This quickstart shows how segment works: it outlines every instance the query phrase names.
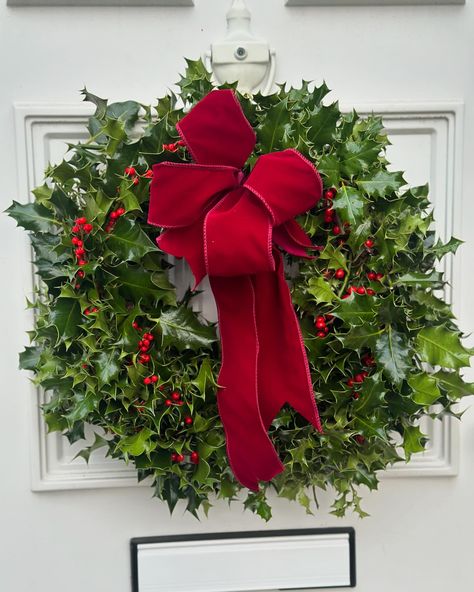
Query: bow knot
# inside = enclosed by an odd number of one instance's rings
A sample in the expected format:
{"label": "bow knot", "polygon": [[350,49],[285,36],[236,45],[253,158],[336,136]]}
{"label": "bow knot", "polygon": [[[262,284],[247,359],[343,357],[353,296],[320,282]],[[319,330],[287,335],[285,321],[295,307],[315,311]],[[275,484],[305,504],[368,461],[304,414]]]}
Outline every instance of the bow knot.
{"label": "bow knot", "polygon": [[305,257],[312,243],[293,217],[313,207],[322,194],[322,180],[313,165],[294,149],[262,155],[247,177],[241,170],[256,144],[255,134],[231,90],[209,92],[176,126],[195,163],[159,163],[153,167],[149,216],[149,222],[166,229],[157,240],[161,249],[177,257],[185,257],[191,268],[197,285],[205,275],[209,276],[218,309],[222,348],[225,354],[219,378],[218,406],[226,433],[229,461],[236,477],[250,489],[258,489],[258,480],[271,480],[283,467],[267,435],[267,429],[283,404],[288,402],[317,428],[321,428],[312,390],[311,380],[303,342],[283,272],[283,263],[279,247],[294,255]]}

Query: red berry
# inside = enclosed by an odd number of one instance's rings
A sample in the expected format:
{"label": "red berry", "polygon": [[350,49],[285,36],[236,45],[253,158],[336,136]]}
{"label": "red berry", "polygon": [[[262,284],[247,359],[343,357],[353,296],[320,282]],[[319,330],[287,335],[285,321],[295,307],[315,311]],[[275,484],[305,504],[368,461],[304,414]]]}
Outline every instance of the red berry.
{"label": "red berry", "polygon": [[368,277],[369,281],[375,281],[377,278],[377,274],[374,272],[368,272],[367,275],[367,279]]}
{"label": "red berry", "polygon": [[76,248],[74,252],[76,256],[80,257],[81,256],[85,253],[85,250],[82,248]]}
{"label": "red berry", "polygon": [[80,278],[84,278],[85,274],[83,270],[80,270],[77,272],[77,276]]}
{"label": "red berry", "polygon": [[134,329],[138,329],[139,327],[138,323],[135,320],[133,323],[132,321],[132,326]]}
{"label": "red berry", "polygon": [[93,226],[90,224],[85,224],[83,228],[86,233],[90,233],[93,229]]}
{"label": "red berry", "polygon": [[358,398],[359,400],[360,394],[358,392],[354,391],[352,394],[353,398],[357,400]]}
{"label": "red berry", "polygon": [[338,279],[343,279],[345,276],[345,272],[344,270],[340,268],[341,269],[337,269],[335,273],[335,277]]}
{"label": "red berry", "polygon": [[90,308],[86,308],[84,311],[84,314],[87,316],[92,312],[88,309]]}
{"label": "red berry", "polygon": [[365,378],[368,376],[368,372],[364,370],[364,372],[363,370],[360,374]]}
{"label": "red berry", "polygon": [[152,169],[148,169],[144,174],[143,176],[146,178],[151,178],[153,177],[153,173]]}
{"label": "red berry", "polygon": [[72,227],[72,232],[75,233],[79,233],[81,229],[79,226],[76,225]]}
{"label": "red berry", "polygon": [[142,345],[146,347],[149,347],[150,345],[150,341],[148,339],[144,339],[142,342]]}
{"label": "red berry", "polygon": [[357,294],[361,295],[365,294],[365,288],[361,286],[359,288],[358,286],[355,290]]}
{"label": "red berry", "polygon": [[171,398],[175,401],[176,401],[180,400],[181,396],[178,392],[173,392],[171,396]]}
{"label": "red berry", "polygon": [[325,324],[325,317],[321,315],[320,315],[316,317],[316,322],[324,322]]}
{"label": "red berry", "polygon": [[150,378],[152,383],[154,383],[158,382],[159,378],[157,375],[152,375]]}
{"label": "red berry", "polygon": [[146,363],[150,361],[150,356],[147,354],[141,354],[139,358],[142,363]]}
{"label": "red berry", "polygon": [[350,297],[350,293],[345,293],[347,294],[342,295],[341,299],[346,299]]}
{"label": "red berry", "polygon": [[171,453],[170,457],[172,462],[176,462],[177,460],[177,454],[175,453]]}
{"label": "red berry", "polygon": [[165,401],[165,405],[169,407],[170,406],[174,403],[169,399],[166,399]]}
{"label": "red berry", "polygon": [[323,319],[322,321],[316,321],[315,325],[317,329],[324,329],[326,327],[326,323]]}
{"label": "red berry", "polygon": [[146,377],[143,379],[143,383],[146,385],[152,384],[150,383],[152,382],[150,377]]}
{"label": "red berry", "polygon": [[337,225],[335,225],[332,230],[333,230],[333,234],[338,235],[341,233],[341,230],[339,226]]}
{"label": "red berry", "polygon": [[190,459],[193,464],[198,464],[199,462],[199,456],[198,452],[194,451],[193,451],[190,456]]}
{"label": "red berry", "polygon": [[81,259],[77,262],[79,266],[83,266],[86,265],[87,261],[86,261],[82,259]]}
{"label": "red berry", "polygon": [[121,207],[116,210],[116,212],[118,215],[119,216],[123,216],[125,213],[126,212],[125,208]]}
{"label": "red berry", "polygon": [[125,175],[129,176],[133,176],[137,173],[136,172],[135,168],[130,166],[130,167],[125,168],[124,173]]}
{"label": "red berry", "polygon": [[354,438],[358,444],[364,444],[365,442],[365,437],[359,434],[358,434],[354,436]]}
{"label": "red berry", "polygon": [[148,351],[148,347],[144,346],[142,346],[138,349],[140,349],[140,351],[144,353]]}
{"label": "red berry", "polygon": [[118,215],[117,211],[112,211],[110,215],[110,218],[113,219],[117,219],[119,217],[119,213]]}
{"label": "red berry", "polygon": [[192,417],[188,416],[187,415],[184,419],[185,424],[188,425],[192,425],[193,421]]}
{"label": "red berry", "polygon": [[180,463],[183,462],[184,458],[185,457],[181,454],[177,454],[176,457],[176,461]]}
{"label": "red berry", "polygon": [[182,147],[186,145],[184,141],[182,140],[180,140],[176,142],[177,147],[178,146],[181,146]]}
{"label": "red berry", "polygon": [[329,313],[325,315],[325,319],[328,320],[330,320],[334,318],[334,315],[330,313]]}
{"label": "red berry", "polygon": [[374,290],[370,288],[369,287],[366,291],[367,295],[374,296],[376,294]]}
{"label": "red berry", "polygon": [[79,217],[81,218],[77,218],[75,222],[79,225],[83,225],[87,223],[87,219],[84,217]]}
{"label": "red berry", "polygon": [[135,186],[139,184],[139,178],[137,177],[133,177],[133,180],[132,181]]}
{"label": "red berry", "polygon": [[98,313],[99,309],[98,307],[94,307],[92,310],[92,312],[96,313],[97,311]]}
{"label": "red berry", "polygon": [[349,387],[353,387],[354,383],[354,381],[351,377],[347,382],[347,384]]}
{"label": "red berry", "polygon": [[323,331],[318,331],[317,333],[317,337],[322,338],[324,338],[326,335],[327,334]]}
{"label": "red berry", "polygon": [[374,245],[374,241],[371,239],[367,239],[364,244],[368,248],[372,248]]}
{"label": "red berry", "polygon": [[360,373],[355,375],[353,380],[354,380],[355,383],[362,383],[364,380],[364,375]]}
{"label": "red berry", "polygon": [[330,200],[332,200],[335,196],[337,192],[336,189],[332,188],[330,188],[326,190],[324,194],[325,199]]}
{"label": "red berry", "polygon": [[385,274],[379,273],[376,274],[376,279],[379,281],[383,279],[384,275]]}
{"label": "red berry", "polygon": [[71,241],[73,245],[77,245],[80,240],[79,238],[78,240],[78,238],[74,236],[71,240]]}

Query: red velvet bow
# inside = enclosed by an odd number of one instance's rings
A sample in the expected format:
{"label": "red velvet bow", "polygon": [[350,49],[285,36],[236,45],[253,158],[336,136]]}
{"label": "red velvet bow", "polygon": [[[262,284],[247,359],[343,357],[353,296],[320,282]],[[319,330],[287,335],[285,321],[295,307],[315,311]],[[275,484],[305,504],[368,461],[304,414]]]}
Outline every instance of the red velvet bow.
{"label": "red velvet bow", "polygon": [[215,90],[202,99],[176,126],[196,164],[164,162],[154,165],[150,199],[149,222],[166,229],[156,241],[161,249],[177,257],[185,257],[194,273],[196,286],[207,273],[217,305],[222,351],[222,365],[219,377],[218,407],[226,434],[228,458],[236,478],[249,489],[258,490],[258,481],[268,481],[284,469],[267,431],[282,406],[287,402],[321,432],[321,425],[315,402],[305,348],[284,275],[282,256],[276,245],[295,255],[307,256],[306,249],[312,246],[310,240],[293,218],[314,206],[322,192],[321,178],[313,165],[294,149],[262,155],[246,178],[241,170],[256,144],[255,135],[232,90]]}

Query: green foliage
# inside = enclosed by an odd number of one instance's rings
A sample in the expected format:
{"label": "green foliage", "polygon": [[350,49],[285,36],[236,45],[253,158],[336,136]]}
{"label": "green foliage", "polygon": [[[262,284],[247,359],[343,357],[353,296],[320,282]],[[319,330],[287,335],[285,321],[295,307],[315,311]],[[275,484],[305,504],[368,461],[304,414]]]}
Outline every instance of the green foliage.
{"label": "green foliage", "polygon": [[[214,497],[234,501],[241,487],[234,479],[225,454],[225,439],[215,402],[219,355],[215,329],[191,309],[192,294],[188,291],[180,301],[168,278],[169,261],[155,245],[157,229],[146,224],[150,177],[145,174],[153,164],[167,160],[188,161],[187,154],[163,151],[163,145],[179,139],[174,126],[184,112],[213,88],[203,63],[190,61],[178,85],[182,107],[172,92],[150,107],[130,101],[112,104],[84,90],[84,98],[95,105],[96,111],[89,121],[90,139],[71,148],[67,160],[46,170],[46,183],[34,191],[34,202],[23,205],[14,202],[7,212],[30,234],[39,279],[32,344],[20,356],[20,367],[34,372],[34,381],[50,393],[44,412],[49,431],[62,431],[71,442],[83,441],[79,455],[87,461],[95,449],[105,447],[109,455],[135,464],[140,480],[150,476],[156,497],[166,501],[171,512],[181,499],[192,514],[208,511]],[[321,102],[328,92],[326,85],[312,88],[304,81],[300,89],[282,87],[272,96],[238,97],[259,141],[246,170],[265,152],[295,146],[318,167],[326,187],[337,191],[332,202],[323,199],[300,220],[316,247],[316,258],[298,261],[299,272],[291,278],[293,299],[304,335],[324,432],[320,435],[285,406],[271,428],[271,436],[287,469],[244,501],[244,506],[267,520],[272,516],[266,493],[271,486],[283,497],[298,501],[309,514],[318,488],[335,488],[334,514],[342,516],[349,507],[362,515],[358,486],[377,489],[377,472],[401,460],[398,451],[401,440],[405,457],[423,450],[427,438],[419,431],[419,420],[434,402],[447,414],[461,397],[474,393],[474,386],[463,382],[459,369],[468,365],[471,352],[464,347],[450,307],[438,296],[444,282],[435,262],[455,252],[461,241],[435,242],[426,187],[407,188],[401,172],[388,171],[384,152],[388,143],[380,118],[340,113],[337,103]],[[78,267],[70,230],[81,215],[93,225],[90,233],[79,233],[84,243],[84,266]],[[103,430],[89,446],[83,439],[86,422]],[[326,317],[328,332],[319,337],[313,321],[321,315]],[[147,332],[153,337],[144,361],[139,344]],[[333,206],[334,222],[324,222],[324,210]],[[111,213],[123,208],[123,213],[110,228]],[[165,404],[176,391],[183,404]],[[374,292],[348,294],[350,285]],[[160,376],[156,383],[143,384],[150,375]],[[183,462],[171,462],[172,454],[183,454]],[[199,463],[190,461],[193,450],[199,453]]]}

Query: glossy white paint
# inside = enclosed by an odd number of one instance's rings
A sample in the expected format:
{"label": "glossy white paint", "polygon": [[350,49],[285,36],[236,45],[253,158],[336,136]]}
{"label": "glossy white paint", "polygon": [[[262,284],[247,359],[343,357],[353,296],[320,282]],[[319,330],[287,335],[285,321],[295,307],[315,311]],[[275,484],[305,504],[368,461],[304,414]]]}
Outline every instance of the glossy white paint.
{"label": "glossy white paint", "polygon": [[[470,196],[469,177],[473,159],[474,85],[470,71],[473,57],[474,7],[469,1],[464,7],[400,7],[291,8],[273,0],[249,0],[255,33],[275,46],[278,56],[277,80],[325,79],[345,105],[390,105],[416,116],[398,117],[393,126],[400,151],[391,159],[407,170],[415,181],[434,178],[437,204],[450,204],[438,212],[459,237],[470,239],[474,205]],[[0,589],[17,592],[102,591],[126,592],[130,589],[129,538],[139,536],[268,528],[259,518],[216,501],[209,518],[198,522],[179,508],[171,520],[165,507],[152,498],[148,487],[123,487],[31,492],[30,465],[34,458],[28,445],[32,431],[29,413],[32,394],[27,376],[17,371],[17,353],[26,342],[23,332],[31,325],[22,300],[31,290],[28,240],[5,215],[0,218],[0,276],[3,280],[0,373],[3,379],[1,448]],[[26,200],[25,179],[27,163],[15,152],[14,103],[79,104],[78,90],[84,83],[97,94],[119,100],[134,98],[148,103],[174,81],[183,64],[182,55],[197,57],[223,32],[227,1],[201,0],[192,8],[14,8],[0,7],[0,44],[2,89],[0,95],[0,160],[2,171],[1,210],[13,199]],[[467,411],[460,431],[458,476],[442,447],[432,454],[448,467],[447,476],[384,479],[378,492],[366,495],[365,506],[372,516],[363,521],[350,516],[340,521],[328,513],[330,495],[320,495],[320,510],[316,517],[306,516],[302,509],[283,500],[275,500],[272,528],[354,525],[357,529],[358,589],[367,592],[397,592],[402,589],[441,592],[449,586],[463,591],[471,589],[471,534],[474,523],[471,501],[474,484],[474,413]],[[472,244],[463,246],[452,270],[454,308],[466,333],[474,330]],[[49,464],[54,481],[67,465],[68,451],[63,449]],[[439,118],[429,106],[435,101],[442,114]],[[59,137],[51,137],[52,150],[58,150]],[[82,484],[84,476],[80,469],[73,479]],[[464,119],[455,105],[465,103]],[[40,159],[33,169],[40,171],[43,163]],[[17,166],[24,172],[17,183]]]}

